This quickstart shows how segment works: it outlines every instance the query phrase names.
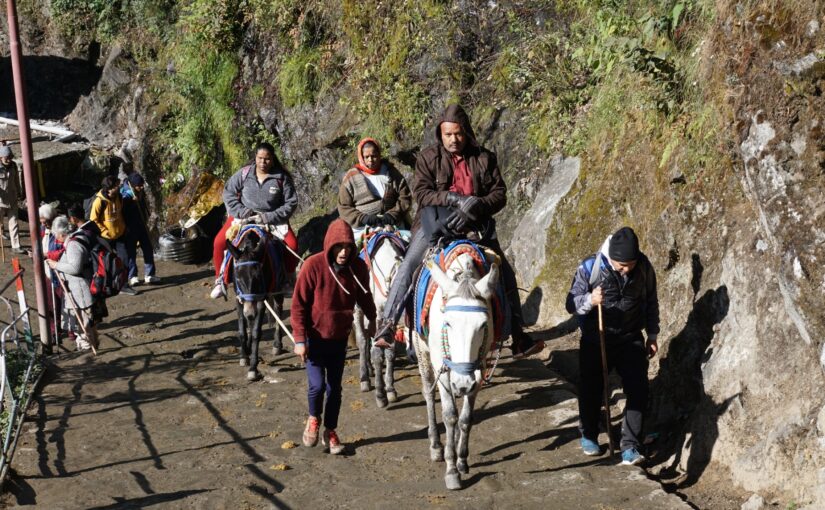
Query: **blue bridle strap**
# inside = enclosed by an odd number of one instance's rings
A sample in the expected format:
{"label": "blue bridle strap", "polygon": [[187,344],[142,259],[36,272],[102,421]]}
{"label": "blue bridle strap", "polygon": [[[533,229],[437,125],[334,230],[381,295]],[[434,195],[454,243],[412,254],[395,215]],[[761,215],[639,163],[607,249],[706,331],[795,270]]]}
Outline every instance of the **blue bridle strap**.
{"label": "blue bridle strap", "polygon": [[473,375],[474,371],[478,369],[478,360],[475,362],[454,362],[448,358],[443,358],[442,361],[445,366],[450,370],[455,373],[461,375],[469,376]]}
{"label": "blue bridle strap", "polygon": [[[445,343],[445,350],[442,362],[449,370],[459,375],[472,376],[479,368],[480,358],[473,362],[453,362],[450,358],[449,351]],[[488,314],[489,310],[486,306],[472,305],[449,305],[444,307],[444,312],[458,312],[481,313]],[[446,335],[445,326],[442,326],[443,331],[442,335]]]}
{"label": "blue bridle strap", "polygon": [[236,286],[236,294],[238,298],[244,301],[250,301],[255,302],[260,301],[266,298],[268,294],[250,294],[242,293]]}
{"label": "blue bridle strap", "polygon": [[[245,301],[251,301],[253,302],[260,301],[266,298],[267,294],[263,293],[259,294],[245,293],[242,292],[236,280],[235,285],[236,294],[239,299]],[[264,265],[262,261],[237,261],[233,262],[235,267],[248,266],[259,266]]]}
{"label": "blue bridle strap", "polygon": [[264,263],[260,261],[240,261],[238,262],[234,262],[235,267],[245,266],[256,265],[261,265]]}
{"label": "blue bridle strap", "polygon": [[460,305],[449,305],[444,308],[445,312],[455,311],[456,312],[469,312],[488,313],[488,308],[482,306]]}

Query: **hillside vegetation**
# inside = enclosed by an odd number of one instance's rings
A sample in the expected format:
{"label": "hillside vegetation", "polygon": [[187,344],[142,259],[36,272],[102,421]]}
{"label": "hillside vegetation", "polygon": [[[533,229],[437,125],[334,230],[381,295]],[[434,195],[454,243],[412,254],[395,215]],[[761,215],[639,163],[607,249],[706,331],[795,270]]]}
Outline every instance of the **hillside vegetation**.
{"label": "hillside vegetation", "polygon": [[[171,194],[203,170],[226,177],[247,159],[256,140],[273,141],[304,196],[296,221],[304,247],[328,217],[341,174],[354,162],[354,145],[364,134],[377,138],[408,173],[419,148],[433,141],[433,121],[443,106],[457,101],[468,108],[482,143],[497,151],[509,189],[508,206],[499,219],[501,235],[508,242],[517,227],[545,244],[544,259],[529,286],[540,323],[556,337],[567,331],[562,303],[575,265],[617,227],[627,223],[636,229],[659,275],[663,323],[661,356],[651,367],[654,390],[650,426],[663,433],[654,471],[682,491],[704,478],[732,480],[734,486],[794,507],[825,502],[820,480],[825,432],[823,358],[825,279],[819,269],[825,257],[825,146],[822,91],[825,74],[825,6],[815,1],[651,0],[396,1],[248,0],[52,0],[50,10],[34,0],[21,0],[21,12],[60,49],[82,55],[94,41],[103,45],[103,79],[85,104],[96,106],[69,118],[80,131],[100,130],[92,111],[113,112],[105,138],[136,140],[137,162],[155,188]],[[537,233],[519,223],[544,205],[541,188],[558,174],[557,155],[579,161],[577,178]],[[107,70],[123,70],[131,79],[126,88],[106,87]]]}

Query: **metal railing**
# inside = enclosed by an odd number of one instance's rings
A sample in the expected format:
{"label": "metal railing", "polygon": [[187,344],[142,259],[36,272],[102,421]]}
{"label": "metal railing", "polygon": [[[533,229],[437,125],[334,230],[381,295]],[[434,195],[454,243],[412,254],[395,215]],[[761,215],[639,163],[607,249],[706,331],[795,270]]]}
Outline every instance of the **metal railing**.
{"label": "metal railing", "polygon": [[[2,451],[0,451],[0,488],[4,482],[18,442],[30,400],[44,372],[39,363],[38,346],[40,342],[35,342],[29,319],[30,308],[26,306],[22,288],[22,268],[4,285],[0,288],[0,294],[17,281],[20,311],[16,316],[11,301],[0,295],[0,302],[4,303],[5,307],[0,306],[0,312],[4,308],[8,311],[9,321],[0,334],[0,435],[2,435]],[[8,349],[10,343],[14,344],[14,349]]]}

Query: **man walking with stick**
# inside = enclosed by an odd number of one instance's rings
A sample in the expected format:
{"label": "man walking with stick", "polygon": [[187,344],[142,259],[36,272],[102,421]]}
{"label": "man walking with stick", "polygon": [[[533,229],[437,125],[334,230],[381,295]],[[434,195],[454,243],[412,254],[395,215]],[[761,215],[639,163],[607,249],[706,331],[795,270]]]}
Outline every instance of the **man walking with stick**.
{"label": "man walking with stick", "polygon": [[[603,404],[609,421],[609,394],[607,390],[607,375],[612,367],[621,375],[623,390],[627,397],[621,437],[622,464],[637,465],[645,459],[640,453],[643,418],[648,396],[648,359],[658,352],[659,312],[655,271],[647,257],[640,251],[638,238],[631,228],[623,227],[607,238],[598,253],[587,258],[578,267],[566,301],[567,311],[576,315],[581,329],[579,401],[581,444],[584,454],[593,456],[600,455],[602,451],[598,443],[599,409]],[[608,426],[609,445],[612,453],[612,440]],[[646,340],[641,330],[646,332]]]}

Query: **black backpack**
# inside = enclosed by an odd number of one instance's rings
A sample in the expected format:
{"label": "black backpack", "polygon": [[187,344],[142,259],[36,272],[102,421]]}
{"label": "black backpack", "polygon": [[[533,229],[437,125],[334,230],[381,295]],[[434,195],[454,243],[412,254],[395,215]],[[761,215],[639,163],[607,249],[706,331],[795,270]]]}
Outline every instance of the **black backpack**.
{"label": "black backpack", "polygon": [[83,200],[83,206],[85,217],[84,219],[89,220],[91,217],[91,213],[94,202],[97,196],[97,193],[90,197]]}

